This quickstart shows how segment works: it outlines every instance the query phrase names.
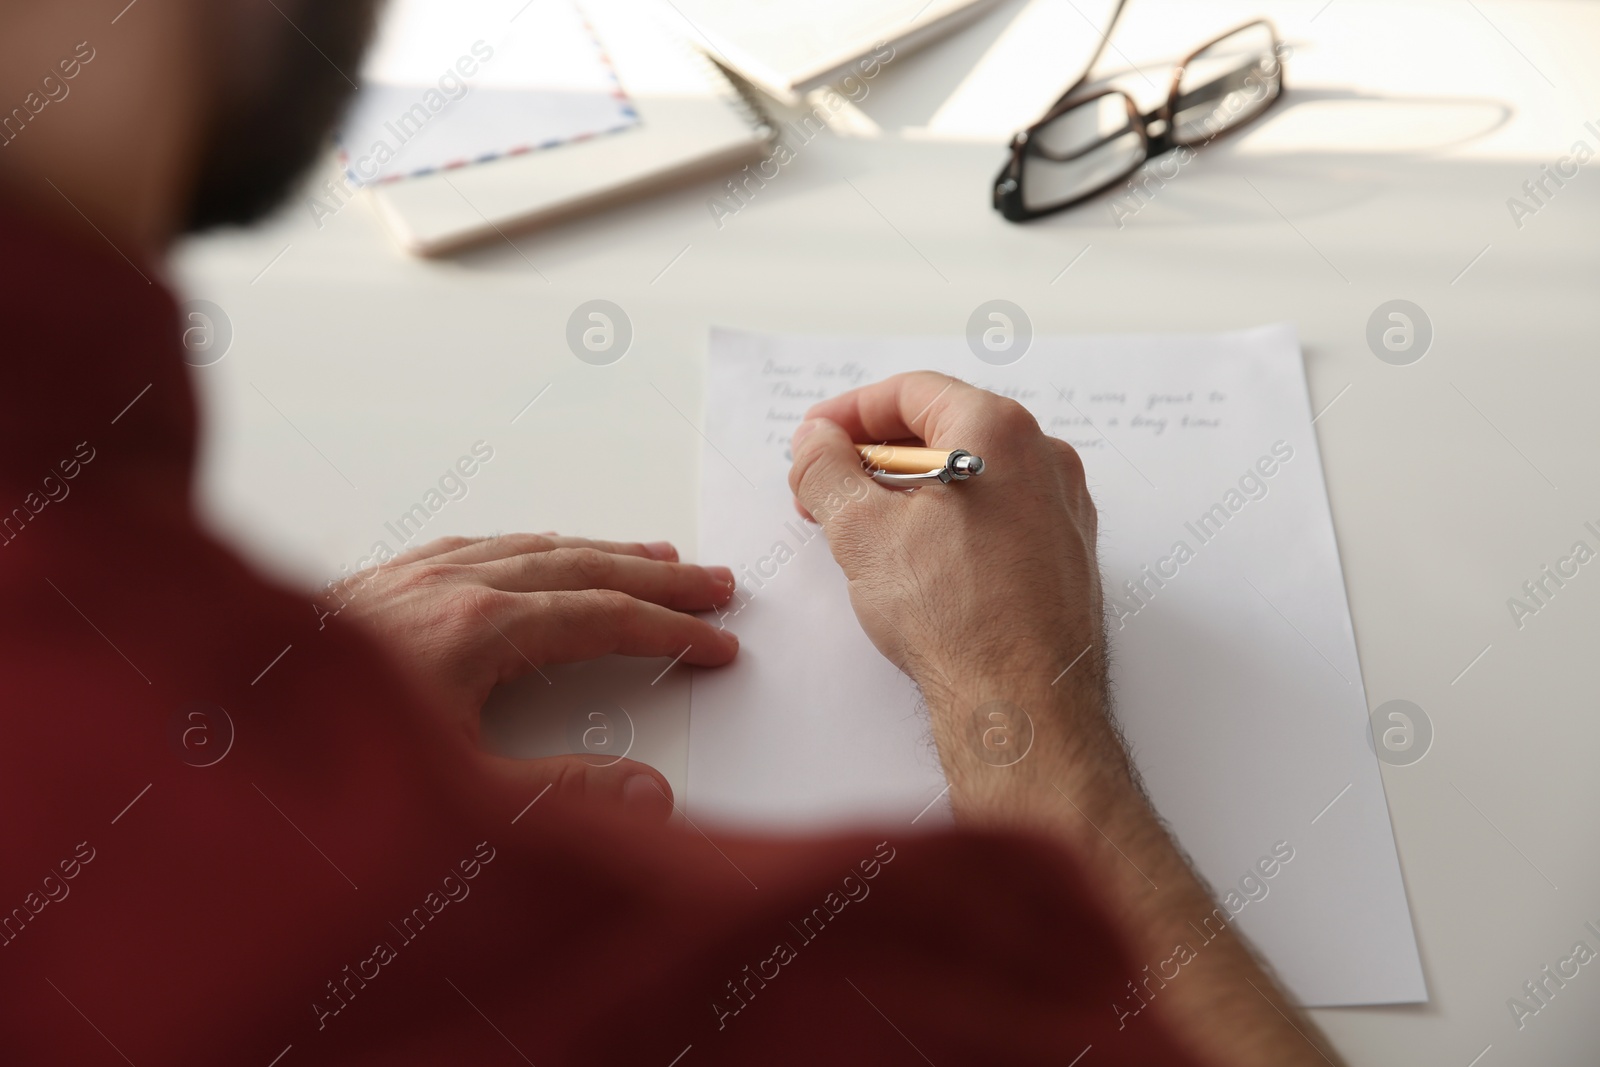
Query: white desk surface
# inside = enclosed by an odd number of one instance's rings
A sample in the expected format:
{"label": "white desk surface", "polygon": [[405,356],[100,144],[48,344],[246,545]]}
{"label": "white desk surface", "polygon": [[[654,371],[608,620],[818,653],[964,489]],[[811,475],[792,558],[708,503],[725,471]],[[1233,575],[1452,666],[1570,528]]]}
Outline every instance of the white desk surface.
{"label": "white desk surface", "polygon": [[[1600,273],[1600,160],[1588,163],[1517,227],[1506,201],[1581,141],[1600,151],[1600,5],[1582,2],[1134,1],[1108,60],[1149,67],[1245,17],[1269,13],[1292,46],[1286,99],[1257,130],[1206,149],[1120,229],[1103,202],[1024,228],[1003,223],[987,204],[1000,146],[917,133],[1023,6],[1011,0],[956,37],[893,62],[872,82],[856,137],[821,135],[720,229],[706,204],[721,183],[708,181],[445,262],[414,262],[394,250],[361,200],[317,226],[302,197],[265,228],[188,243],[176,271],[189,295],[221,304],[235,331],[227,357],[195,372],[207,408],[202,503],[214,523],[270,571],[303,584],[353,565],[476,439],[493,443],[497,457],[429,523],[428,534],[526,529],[674,540],[692,556],[696,538],[696,461],[707,326],[822,332],[959,333],[976,304],[1000,296],[1024,307],[1039,332],[1219,330],[1287,319],[1298,324],[1370,704],[1406,698],[1423,707],[1437,734],[1425,759],[1383,771],[1432,1002],[1416,1007],[1317,1011],[1316,1015],[1354,1064],[1594,1065],[1600,1058],[1600,962],[1584,967],[1519,1031],[1506,1004],[1528,982],[1600,927],[1600,724],[1600,562],[1587,565],[1518,630],[1506,602],[1581,539],[1600,548],[1600,437],[1596,297]],[[632,349],[611,367],[579,363],[563,342],[567,315],[594,297],[621,304],[635,327]],[[688,686],[678,671],[654,688],[636,749],[682,786]],[[1436,330],[1430,352],[1409,367],[1380,362],[1364,340],[1369,315],[1394,297],[1420,304]],[[526,730],[510,715],[496,729],[509,746]],[[660,665],[640,664],[629,677],[642,686]]]}

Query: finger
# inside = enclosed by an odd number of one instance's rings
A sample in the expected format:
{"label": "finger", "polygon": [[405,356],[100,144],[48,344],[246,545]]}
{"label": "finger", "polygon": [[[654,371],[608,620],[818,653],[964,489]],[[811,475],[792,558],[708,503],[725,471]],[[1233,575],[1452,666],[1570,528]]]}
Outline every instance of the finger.
{"label": "finger", "polygon": [[877,489],[863,469],[861,460],[844,428],[826,418],[804,422],[797,429],[791,445],[794,461],[789,474],[789,483],[797,503],[810,518],[832,531],[851,509],[885,504],[890,497]]}
{"label": "finger", "polygon": [[850,438],[862,444],[917,439],[938,447],[965,447],[949,438],[977,416],[990,394],[946,375],[929,371],[897,374],[883,381],[864,386],[814,405],[807,413],[807,418],[825,418],[839,424]]}
{"label": "finger", "polygon": [[602,589],[509,593],[480,588],[468,591],[476,607],[494,626],[486,647],[497,663],[501,682],[526,673],[537,664],[586,661],[610,654],[644,657],[670,657],[685,665],[720,666],[732,660],[739,645],[733,634],[701,618],[637,599],[619,591]]}
{"label": "finger", "polygon": [[663,776],[648,765],[632,760],[583,753],[528,760],[489,757],[491,770],[511,797],[528,799],[515,819],[525,822],[536,822],[547,810],[571,806],[610,810],[651,822],[665,822],[675,810],[672,789]]}
{"label": "finger", "polygon": [[709,567],[661,561],[611,553],[587,546],[556,548],[546,552],[525,554],[476,566],[476,578],[494,588],[512,592],[567,591],[587,589],[611,589],[679,611],[703,611],[726,603],[733,595],[734,577],[727,567]]}
{"label": "finger", "polygon": [[433,557],[437,562],[457,564],[479,563],[532,553],[545,552],[560,548],[591,548],[602,552],[648,559],[677,561],[679,553],[667,542],[640,543],[597,540],[548,534],[514,533],[472,540],[450,551]]}
{"label": "finger", "polygon": [[398,555],[385,565],[391,567],[451,553],[485,539],[460,536],[449,536],[436,539]]}
{"label": "finger", "polygon": [[554,547],[593,548],[607,553],[672,562],[679,561],[679,553],[674,545],[667,541],[645,542],[624,542],[553,535],[547,535]]}

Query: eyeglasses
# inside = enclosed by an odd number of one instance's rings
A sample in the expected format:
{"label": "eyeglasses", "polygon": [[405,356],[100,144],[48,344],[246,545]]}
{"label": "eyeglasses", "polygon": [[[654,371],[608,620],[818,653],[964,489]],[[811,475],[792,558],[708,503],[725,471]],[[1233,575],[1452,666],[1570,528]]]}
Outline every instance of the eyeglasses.
{"label": "eyeglasses", "polygon": [[1212,40],[1185,57],[1173,72],[1165,103],[1144,115],[1129,96],[1116,88],[1080,94],[1127,0],[1119,0],[1108,29],[1082,77],[1061,96],[1041,120],[1012,138],[1009,160],[994,182],[993,205],[1009,221],[1022,222],[1048,215],[1084,202],[1127,178],[1147,161],[1176,150],[1190,151],[1260,116],[1283,94],[1282,45],[1269,19],[1248,22]]}

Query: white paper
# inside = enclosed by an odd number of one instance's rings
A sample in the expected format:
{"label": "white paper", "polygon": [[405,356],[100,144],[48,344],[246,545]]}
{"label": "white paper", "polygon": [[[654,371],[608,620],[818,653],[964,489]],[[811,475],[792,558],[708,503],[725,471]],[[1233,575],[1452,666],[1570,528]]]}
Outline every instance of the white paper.
{"label": "white paper", "polygon": [[[948,819],[942,779],[925,714],[909,681],[879,656],[857,624],[824,537],[796,516],[786,482],[789,436],[806,408],[817,399],[902,370],[933,368],[1013,396],[1081,452],[1100,513],[1100,551],[1108,602],[1123,605],[1110,627],[1117,712],[1154,802],[1218,894],[1228,893],[1281,841],[1295,854],[1271,879],[1245,883],[1256,896],[1235,918],[1303,1004],[1319,1006],[1423,1001],[1427,999],[1376,758],[1368,742],[1368,715],[1295,332],[1289,325],[1209,336],[1038,338],[1017,364],[992,367],[974,357],[963,338],[819,338],[713,333],[703,462],[701,560],[733,566],[747,604],[727,621],[743,644],[734,666],[696,674],[691,711],[688,811],[696,821],[791,829],[868,821],[922,827]],[[1053,678],[1082,650],[1065,646],[1040,671]],[[1140,581],[1146,592],[1135,602],[1123,583]],[[1176,562],[1177,543],[1187,543],[1192,559]]]}
{"label": "white paper", "polygon": [[338,139],[352,180],[358,184],[380,182],[623,130],[637,123],[639,117],[621,89],[599,41],[572,0],[395,0],[386,10],[378,37],[363,68],[363,85]]}

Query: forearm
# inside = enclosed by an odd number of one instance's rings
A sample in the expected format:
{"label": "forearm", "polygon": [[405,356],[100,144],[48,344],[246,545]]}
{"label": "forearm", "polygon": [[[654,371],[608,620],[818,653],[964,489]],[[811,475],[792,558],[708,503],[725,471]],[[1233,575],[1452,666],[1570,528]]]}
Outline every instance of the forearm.
{"label": "forearm", "polygon": [[1232,927],[1230,914],[1215,901],[1150,806],[1103,707],[1103,688],[1093,663],[1078,665],[1079,677],[1042,682],[1034,670],[988,674],[956,686],[926,685],[956,817],[963,825],[1037,830],[1063,844],[1091,877],[1136,959],[1123,996],[1105,1009],[1116,1014],[1124,1028],[1149,1024],[1145,1011],[1158,1014],[1201,1055],[1221,1065],[1337,1064],[1338,1056],[1312,1023],[1297,1010]]}
{"label": "forearm", "polygon": [[[921,685],[929,705],[956,815],[965,825],[1030,830],[1058,840],[1092,879],[1139,969],[1128,977],[1129,1002],[1104,1006],[1128,1027],[1145,1025],[1143,1002],[1200,1055],[1219,1065],[1332,1064],[1333,1056],[1227,924],[1213,919],[1214,902],[1147,803],[1106,714],[1095,508],[1077,451],[1044,433],[1024,406],[943,375],[923,371],[867,386],[813,407],[793,438],[790,484],[801,507],[824,524],[832,553],[845,572],[857,616],[879,650]],[[889,493],[870,486],[846,510],[836,507],[837,487],[864,479],[854,441],[910,440],[970,448],[990,461],[990,471],[965,489]],[[1087,650],[1057,675],[1063,656]],[[1183,964],[1167,963],[1186,945]],[[1206,918],[1219,932],[1205,938]]]}

